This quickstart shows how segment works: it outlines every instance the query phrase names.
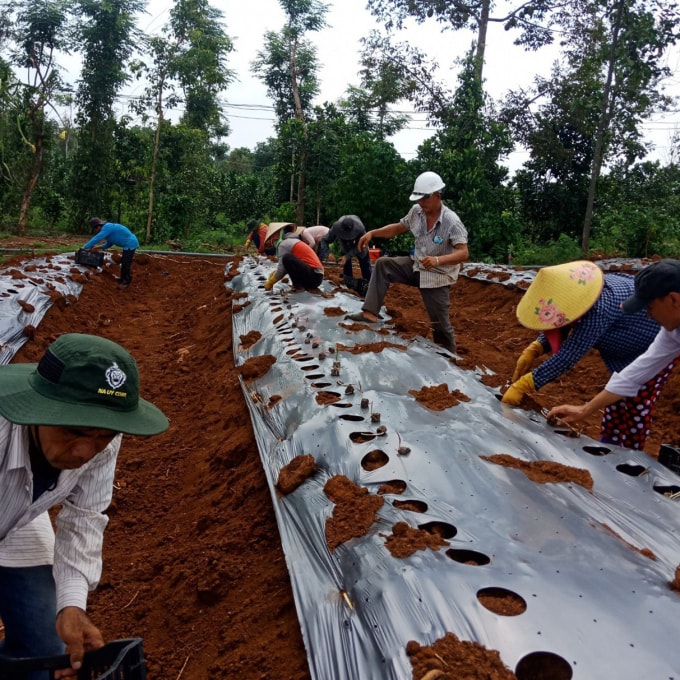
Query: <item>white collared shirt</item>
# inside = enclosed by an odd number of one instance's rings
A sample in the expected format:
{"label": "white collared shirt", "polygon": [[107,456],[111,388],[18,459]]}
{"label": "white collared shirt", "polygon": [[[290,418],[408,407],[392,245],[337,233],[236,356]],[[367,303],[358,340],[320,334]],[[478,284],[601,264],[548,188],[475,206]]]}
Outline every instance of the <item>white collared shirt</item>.
{"label": "white collared shirt", "polygon": [[[55,489],[45,492],[33,503],[33,479],[29,455],[29,430],[27,426],[15,425],[0,416],[0,566],[19,567],[52,564],[57,590],[57,611],[66,606],[76,606],[86,610],[87,592],[95,588],[101,576],[103,532],[109,519],[103,513],[110,504],[117,456],[122,436],[117,436],[107,447],[78,469],[61,471]],[[60,503],[62,507],[56,519],[56,537],[47,511]]]}

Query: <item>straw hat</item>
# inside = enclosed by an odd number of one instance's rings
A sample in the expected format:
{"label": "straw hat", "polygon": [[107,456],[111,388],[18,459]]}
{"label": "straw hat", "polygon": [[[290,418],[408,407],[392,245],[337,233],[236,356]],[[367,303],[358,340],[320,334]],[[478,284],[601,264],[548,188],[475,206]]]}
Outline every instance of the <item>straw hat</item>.
{"label": "straw hat", "polygon": [[604,278],[602,270],[590,261],[576,261],[559,265],[542,268],[518,304],[516,313],[518,321],[527,328],[542,331],[563,327],[573,322],[582,316],[595,304],[603,288]]}
{"label": "straw hat", "polygon": [[268,228],[265,237],[265,242],[269,241],[270,238],[276,234],[286,226],[290,226],[294,223],[288,222],[273,222],[268,225]]}

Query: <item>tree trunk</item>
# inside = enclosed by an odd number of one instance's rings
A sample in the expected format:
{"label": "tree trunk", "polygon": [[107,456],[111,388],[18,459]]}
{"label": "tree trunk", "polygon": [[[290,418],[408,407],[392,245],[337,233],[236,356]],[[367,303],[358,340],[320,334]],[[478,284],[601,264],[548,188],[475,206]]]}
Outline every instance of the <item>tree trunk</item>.
{"label": "tree trunk", "polygon": [[299,226],[304,226],[305,205],[306,179],[305,169],[306,167],[306,151],[301,155],[300,170],[298,177],[298,194],[296,208],[296,224]]}
{"label": "tree trunk", "polygon": [[306,149],[307,143],[307,127],[302,106],[297,80],[296,58],[295,45],[291,45],[290,60],[290,67],[291,85],[294,102],[296,117],[302,125],[304,143],[304,147],[300,155],[300,168],[298,178],[298,188],[296,208],[296,224],[304,227],[306,175],[305,177],[307,153]]}
{"label": "tree trunk", "polygon": [[611,117],[611,110],[613,102],[610,101],[611,87],[616,59],[616,53],[625,0],[620,0],[617,9],[613,26],[612,40],[609,54],[607,76],[603,92],[599,118],[596,131],[595,148],[591,168],[591,172],[583,230],[581,247],[583,256],[587,254],[593,218],[596,191],[602,164],[604,141],[604,137],[608,128]]}
{"label": "tree trunk", "polygon": [[482,83],[483,72],[487,33],[490,13],[490,0],[483,0],[478,24],[478,34],[475,58],[475,73],[479,83]]}
{"label": "tree trunk", "polygon": [[150,243],[151,239],[152,225],[154,202],[154,193],[157,164],[157,160],[159,151],[161,128],[163,120],[162,96],[163,88],[162,83],[160,84],[157,105],[157,112],[158,116],[157,123],[157,127],[155,132],[151,172],[149,190],[149,197],[146,229],[145,244]]}
{"label": "tree trunk", "polygon": [[37,136],[36,140],[32,167],[30,176],[23,192],[17,228],[17,235],[22,236],[25,234],[26,222],[34,190],[41,173],[44,144],[44,136],[42,133]]}

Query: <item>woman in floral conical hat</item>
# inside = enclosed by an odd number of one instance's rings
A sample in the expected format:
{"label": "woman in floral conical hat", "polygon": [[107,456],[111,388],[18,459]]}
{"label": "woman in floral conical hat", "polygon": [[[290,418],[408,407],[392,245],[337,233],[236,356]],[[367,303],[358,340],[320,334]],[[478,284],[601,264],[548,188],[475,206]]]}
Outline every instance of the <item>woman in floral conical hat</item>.
{"label": "woman in floral conical hat", "polygon": [[[596,264],[583,260],[542,268],[518,304],[516,313],[519,322],[525,327],[539,331],[538,338],[524,350],[518,359],[511,385],[503,396],[502,402],[515,406],[520,404],[525,393],[539,389],[563,375],[593,348],[597,350],[610,373],[618,372],[645,351],[659,331],[659,325],[642,310],[635,314],[624,314],[620,305],[634,293],[634,277],[623,273],[604,273]],[[635,449],[642,449],[649,431],[654,404],[672,369],[668,367],[637,395],[608,406],[602,419],[600,441]],[[552,354],[534,369],[535,359],[547,353]]]}

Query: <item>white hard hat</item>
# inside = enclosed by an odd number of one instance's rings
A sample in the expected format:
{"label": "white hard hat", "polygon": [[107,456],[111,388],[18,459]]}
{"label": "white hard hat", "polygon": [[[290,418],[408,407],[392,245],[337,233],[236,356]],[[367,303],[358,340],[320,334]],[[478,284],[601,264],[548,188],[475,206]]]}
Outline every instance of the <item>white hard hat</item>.
{"label": "white hard hat", "polygon": [[424,196],[440,191],[446,186],[439,175],[431,171],[427,171],[418,176],[415,181],[413,191],[409,200],[414,201],[418,201]]}

